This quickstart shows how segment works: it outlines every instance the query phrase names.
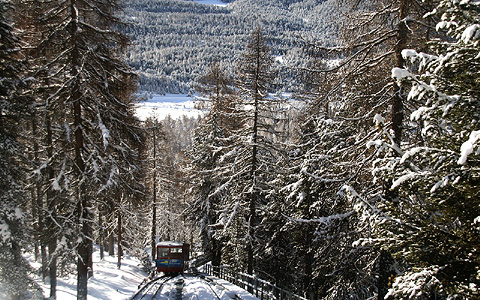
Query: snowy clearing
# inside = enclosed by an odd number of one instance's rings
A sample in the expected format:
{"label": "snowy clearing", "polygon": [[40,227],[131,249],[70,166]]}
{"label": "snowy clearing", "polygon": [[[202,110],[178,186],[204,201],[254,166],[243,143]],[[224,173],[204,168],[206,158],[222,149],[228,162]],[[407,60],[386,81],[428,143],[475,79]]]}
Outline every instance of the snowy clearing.
{"label": "snowy clearing", "polygon": [[[137,291],[137,287],[147,275],[142,271],[139,260],[126,256],[122,260],[121,270],[117,269],[117,257],[110,256],[106,253],[105,259],[101,261],[98,249],[96,246],[93,254],[94,268],[94,276],[88,280],[88,300],[101,300],[114,299],[123,300],[130,299],[133,294]],[[66,300],[76,300],[76,288],[77,282],[76,275],[72,274],[65,278],[58,278],[57,299]],[[44,292],[45,297],[49,295],[49,284],[47,279],[43,284],[39,278],[39,280]],[[40,264],[35,262],[32,266],[39,268]]]}
{"label": "snowy clearing", "polygon": [[202,4],[211,5],[222,6],[226,6],[229,4],[225,3],[224,3],[219,0],[193,0],[196,2]]}
{"label": "snowy clearing", "polygon": [[194,118],[203,115],[204,112],[195,108],[195,98],[192,97],[185,94],[174,94],[160,95],[155,94],[148,96],[146,101],[139,102],[136,106],[136,116],[143,121],[150,117],[156,118],[158,120],[162,120],[169,116],[173,119],[177,119],[183,116]]}

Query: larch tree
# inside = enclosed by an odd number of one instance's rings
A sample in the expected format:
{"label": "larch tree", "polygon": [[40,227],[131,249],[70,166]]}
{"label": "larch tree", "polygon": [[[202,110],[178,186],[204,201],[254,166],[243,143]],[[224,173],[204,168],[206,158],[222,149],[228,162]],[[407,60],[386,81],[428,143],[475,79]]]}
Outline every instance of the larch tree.
{"label": "larch tree", "polygon": [[[44,133],[54,128],[56,136],[44,144],[53,149],[62,149],[61,153],[53,152],[46,155],[46,160],[50,162],[49,189],[63,195],[64,203],[75,203],[76,207],[66,207],[62,212],[70,230],[69,248],[73,249],[77,259],[77,299],[86,299],[88,274],[92,272],[92,262],[94,218],[93,213],[99,199],[107,193],[111,196],[118,193],[118,186],[122,186],[124,192],[129,187],[127,177],[133,174],[134,167],[129,159],[135,151],[135,143],[139,143],[140,137],[132,127],[134,123],[131,93],[135,91],[135,75],[124,62],[122,56],[128,41],[125,36],[117,32],[120,21],[115,13],[121,8],[118,1],[69,0],[59,3],[47,1],[35,2],[36,14],[42,21],[32,27],[37,33],[31,44],[37,49],[35,54],[37,58],[35,68],[44,79],[40,80],[38,89],[45,90],[45,97],[40,97],[47,121]],[[48,214],[55,215],[54,209],[58,210],[62,203],[49,201]],[[27,8],[31,3],[21,0],[21,7]],[[56,243],[52,242],[50,252],[54,251]],[[50,296],[55,297],[54,290]]]}
{"label": "larch tree", "polygon": [[196,123],[196,119],[184,117],[175,120],[168,116],[162,121],[165,137],[159,144],[159,154],[157,182],[159,190],[158,201],[157,229],[159,240],[187,240],[189,234],[185,226],[185,217],[183,213],[187,205],[187,193],[188,185],[186,173],[187,165],[187,160],[185,157],[185,151],[191,146],[191,134]]}
{"label": "larch tree", "polygon": [[279,133],[275,131],[276,117],[275,110],[279,108],[279,101],[269,95],[274,76],[273,61],[266,38],[258,27],[251,33],[244,52],[237,66],[237,78],[236,87],[240,96],[234,108],[235,119],[242,121],[241,126],[233,132],[232,141],[225,153],[221,158],[221,163],[228,166],[228,172],[222,173],[222,186],[228,189],[231,197],[224,205],[227,209],[221,213],[220,218],[224,233],[231,237],[229,241],[233,250],[232,253],[240,253],[237,258],[231,257],[239,269],[245,269],[249,274],[253,274],[255,267],[255,253],[258,249],[258,238],[256,234],[256,228],[260,225],[258,213],[260,206],[264,204],[267,192],[270,188],[268,184],[274,173],[276,157],[280,152],[275,145],[276,137]]}
{"label": "larch tree", "polygon": [[200,225],[200,237],[202,245],[202,249],[211,260],[214,266],[220,266],[222,258],[223,240],[219,232],[223,228],[219,224],[219,216],[222,209],[221,204],[228,195],[228,189],[222,189],[222,165],[219,161],[231,142],[230,135],[236,123],[233,113],[234,109],[233,80],[223,71],[218,63],[213,63],[208,72],[199,81],[198,91],[207,99],[210,109],[207,115],[202,119],[193,136],[193,144],[190,153],[190,161],[189,174],[192,186],[191,191],[192,199],[187,211],[190,221]]}
{"label": "larch tree", "polygon": [[156,245],[158,237],[157,228],[158,197],[160,193],[159,186],[159,176],[158,178],[161,156],[160,149],[160,145],[165,138],[163,133],[162,124],[158,121],[155,115],[153,117],[146,120],[144,126],[147,136],[146,141],[147,145],[145,153],[145,160],[149,170],[145,177],[146,187],[149,192],[147,198],[147,199],[151,199],[151,233],[150,237],[151,255],[153,260],[156,256]]}
{"label": "larch tree", "polygon": [[0,277],[4,285],[6,296],[13,300],[18,300],[25,293],[32,290],[38,298],[43,296],[31,277],[33,271],[23,255],[22,248],[28,247],[29,235],[26,224],[25,200],[24,179],[28,176],[25,171],[26,158],[22,154],[25,148],[24,144],[20,143],[21,130],[26,127],[28,121],[25,117],[32,104],[32,99],[24,94],[28,83],[23,76],[26,68],[25,61],[20,55],[20,41],[12,25],[12,8],[10,3],[6,1],[0,1],[0,130],[0,188],[1,192],[0,199]]}
{"label": "larch tree", "polygon": [[57,242],[62,239],[71,240],[73,236],[72,225],[72,213],[73,207],[68,199],[68,188],[58,188],[68,182],[65,178],[65,171],[71,168],[66,150],[67,141],[64,121],[66,117],[65,111],[59,102],[51,101],[51,96],[55,91],[58,81],[55,77],[56,71],[54,60],[49,55],[54,53],[53,49],[56,41],[50,36],[51,32],[48,26],[56,17],[47,14],[56,3],[25,0],[17,0],[15,5],[19,8],[15,23],[22,29],[22,37],[26,42],[23,52],[29,64],[28,75],[36,79],[30,86],[29,93],[35,102],[30,111],[31,117],[31,124],[28,141],[31,145],[29,151],[32,161],[30,169],[32,212],[36,215],[35,220],[36,237],[35,245],[40,244],[40,250],[42,265],[42,274],[44,278],[49,277],[50,287],[50,296],[55,298],[58,264],[62,272],[68,269],[74,256],[65,243],[59,248]]}

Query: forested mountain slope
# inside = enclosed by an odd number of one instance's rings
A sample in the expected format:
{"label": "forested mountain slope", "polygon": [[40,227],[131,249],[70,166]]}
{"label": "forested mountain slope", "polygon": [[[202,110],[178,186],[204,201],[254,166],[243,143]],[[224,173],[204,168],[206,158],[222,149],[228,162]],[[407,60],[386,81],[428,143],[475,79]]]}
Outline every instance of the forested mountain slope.
{"label": "forested mountain slope", "polygon": [[207,5],[185,0],[132,0],[125,3],[125,19],[132,24],[126,29],[133,42],[128,55],[129,62],[140,74],[140,90],[158,93],[187,93],[192,87],[192,82],[199,76],[204,74],[212,62],[220,61],[228,66],[232,66],[238,55],[244,48],[248,34],[259,25],[270,39],[274,56],[282,56],[281,62],[293,66],[299,65],[300,41],[301,37],[322,42],[326,45],[333,45],[336,41],[338,10],[335,5],[336,0],[237,0],[227,6]]}

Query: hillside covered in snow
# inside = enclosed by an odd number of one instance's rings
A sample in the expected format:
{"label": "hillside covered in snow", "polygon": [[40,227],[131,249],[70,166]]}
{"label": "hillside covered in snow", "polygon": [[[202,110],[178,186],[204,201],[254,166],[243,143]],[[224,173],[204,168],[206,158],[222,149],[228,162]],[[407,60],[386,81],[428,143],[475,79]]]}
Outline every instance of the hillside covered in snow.
{"label": "hillside covered in snow", "polygon": [[[132,0],[125,3],[124,15],[129,24],[125,31],[130,36],[132,45],[127,56],[128,63],[140,73],[140,90],[159,94],[170,93],[188,93],[194,86],[195,80],[206,73],[212,62],[222,62],[230,71],[244,49],[249,34],[256,27],[262,28],[267,36],[274,55],[282,58],[283,66],[295,67],[302,64],[301,54],[303,45],[301,39],[314,40],[328,46],[336,45],[339,15],[341,11],[336,5],[336,0],[297,0],[293,1],[277,0],[237,0],[227,5],[219,0],[188,1],[184,0]],[[285,71],[283,84],[289,89],[295,80],[290,71]]]}

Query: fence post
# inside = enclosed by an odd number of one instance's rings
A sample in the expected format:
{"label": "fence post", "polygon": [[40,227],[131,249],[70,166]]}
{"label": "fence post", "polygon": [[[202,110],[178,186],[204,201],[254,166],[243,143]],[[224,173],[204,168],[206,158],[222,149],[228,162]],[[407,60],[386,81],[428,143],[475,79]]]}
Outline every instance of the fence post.
{"label": "fence post", "polygon": [[265,284],[262,280],[261,282],[262,292],[264,296],[263,295],[262,299],[268,299],[269,288],[270,288],[268,284]]}
{"label": "fence post", "polygon": [[263,280],[261,283],[260,281],[261,295],[261,300],[264,300],[264,294],[265,292]]}

